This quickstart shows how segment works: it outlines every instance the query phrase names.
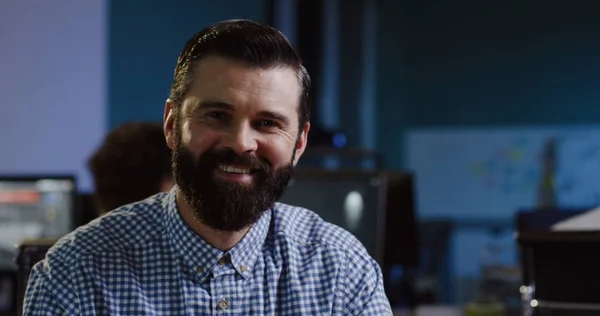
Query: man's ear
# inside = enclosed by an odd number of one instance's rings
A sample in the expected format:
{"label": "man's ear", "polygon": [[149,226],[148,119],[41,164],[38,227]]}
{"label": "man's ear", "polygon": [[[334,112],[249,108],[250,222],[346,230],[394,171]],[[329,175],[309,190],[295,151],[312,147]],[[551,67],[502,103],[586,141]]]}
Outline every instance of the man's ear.
{"label": "man's ear", "polygon": [[311,123],[307,122],[302,129],[298,138],[298,139],[296,147],[296,153],[294,161],[294,165],[296,165],[304,152],[306,148],[308,139],[308,135],[310,128],[310,124]]}
{"label": "man's ear", "polygon": [[176,114],[174,110],[174,104],[171,99],[167,99],[165,103],[164,115],[163,119],[164,121],[164,125],[163,127],[167,145],[172,151],[175,144],[175,116]]}

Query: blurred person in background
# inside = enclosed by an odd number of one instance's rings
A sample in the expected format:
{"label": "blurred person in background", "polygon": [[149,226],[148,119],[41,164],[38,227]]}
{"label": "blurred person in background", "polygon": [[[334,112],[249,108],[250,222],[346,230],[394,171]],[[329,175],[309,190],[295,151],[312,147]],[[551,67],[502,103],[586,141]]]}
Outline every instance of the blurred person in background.
{"label": "blurred person in background", "polygon": [[98,215],[102,215],[109,211],[124,205],[139,201],[160,192],[167,192],[173,185],[171,173],[171,151],[166,144],[162,124],[149,122],[135,122],[122,124],[109,132],[101,145],[93,154],[88,162],[88,167],[92,175],[95,189],[93,197],[95,209]]}

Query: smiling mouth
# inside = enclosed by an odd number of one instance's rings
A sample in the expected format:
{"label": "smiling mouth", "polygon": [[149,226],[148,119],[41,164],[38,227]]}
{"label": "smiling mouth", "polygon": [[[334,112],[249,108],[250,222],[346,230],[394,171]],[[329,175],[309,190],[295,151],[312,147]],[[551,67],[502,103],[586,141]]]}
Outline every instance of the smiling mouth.
{"label": "smiling mouth", "polygon": [[251,174],[251,173],[256,170],[251,168],[246,167],[227,165],[223,164],[219,165],[219,170],[229,173],[236,174]]}

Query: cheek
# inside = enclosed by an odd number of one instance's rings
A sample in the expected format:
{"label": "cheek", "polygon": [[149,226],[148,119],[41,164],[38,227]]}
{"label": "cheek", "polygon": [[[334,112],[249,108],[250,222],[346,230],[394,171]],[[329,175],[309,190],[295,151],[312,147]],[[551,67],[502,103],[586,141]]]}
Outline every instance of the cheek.
{"label": "cheek", "polygon": [[220,134],[212,130],[208,129],[198,128],[199,127],[189,129],[189,135],[188,139],[185,143],[194,155],[198,156],[214,147],[218,144],[220,138]]}
{"label": "cheek", "polygon": [[294,147],[295,142],[290,144],[288,141],[280,138],[266,142],[264,142],[261,147],[261,151],[259,155],[263,156],[275,166],[282,166],[286,165],[290,163],[292,158]]}

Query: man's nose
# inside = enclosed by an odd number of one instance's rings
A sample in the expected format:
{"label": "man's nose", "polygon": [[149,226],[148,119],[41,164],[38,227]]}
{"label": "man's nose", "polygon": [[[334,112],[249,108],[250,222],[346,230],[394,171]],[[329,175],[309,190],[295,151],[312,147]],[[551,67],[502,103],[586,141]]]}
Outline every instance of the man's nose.
{"label": "man's nose", "polygon": [[239,156],[246,153],[251,153],[257,150],[257,138],[256,131],[247,123],[241,123],[231,127],[226,136],[224,146],[229,148],[236,152]]}

